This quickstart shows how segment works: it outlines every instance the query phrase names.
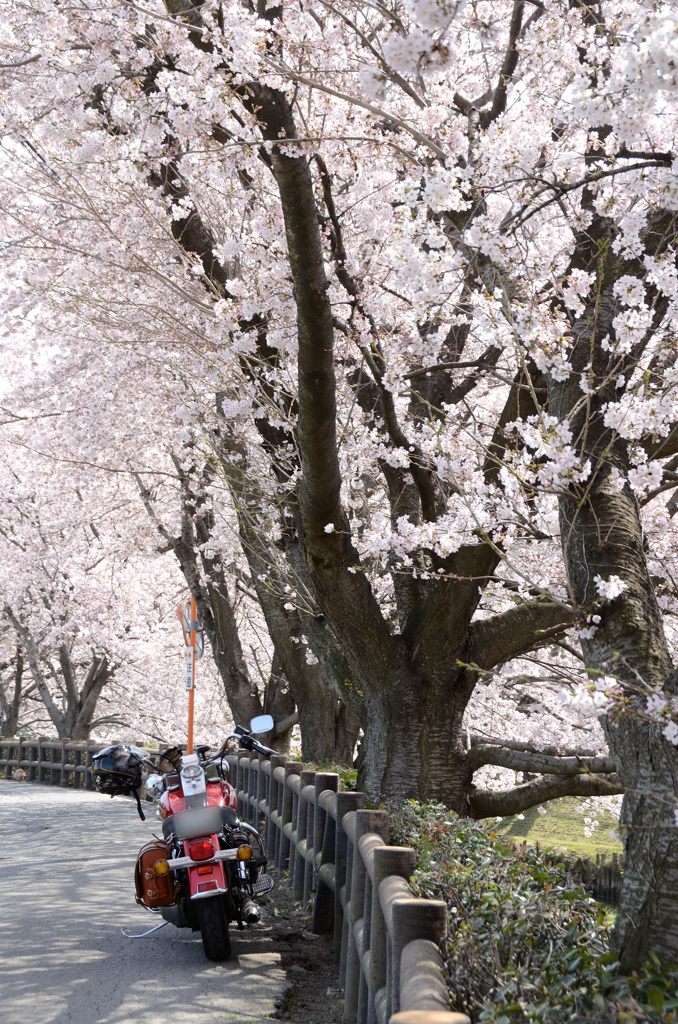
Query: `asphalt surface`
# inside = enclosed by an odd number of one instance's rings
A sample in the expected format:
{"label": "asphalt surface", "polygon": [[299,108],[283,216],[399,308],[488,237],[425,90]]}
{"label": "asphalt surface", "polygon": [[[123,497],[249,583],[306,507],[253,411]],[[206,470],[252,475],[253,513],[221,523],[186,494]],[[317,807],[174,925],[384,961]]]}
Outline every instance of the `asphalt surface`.
{"label": "asphalt surface", "polygon": [[160,826],[152,811],[146,823],[139,820],[133,800],[26,783],[0,781],[0,1024],[262,1024],[285,989],[285,975],[265,924],[241,933],[232,925],[233,953],[230,962],[216,965],[205,959],[199,934],[169,925],[147,938],[133,941],[122,936],[121,927],[138,933],[158,922],[159,917],[143,911],[134,902],[133,870],[137,851]]}

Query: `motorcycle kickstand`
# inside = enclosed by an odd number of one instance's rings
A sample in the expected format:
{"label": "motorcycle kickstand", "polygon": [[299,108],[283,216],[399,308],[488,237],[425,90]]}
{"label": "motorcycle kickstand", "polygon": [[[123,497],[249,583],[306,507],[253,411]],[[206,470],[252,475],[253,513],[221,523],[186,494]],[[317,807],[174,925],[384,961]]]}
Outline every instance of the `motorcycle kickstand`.
{"label": "motorcycle kickstand", "polygon": [[162,920],[162,922],[141,933],[135,934],[131,934],[121,927],[121,931],[124,936],[129,939],[140,939],[148,936],[166,926],[170,922]]}

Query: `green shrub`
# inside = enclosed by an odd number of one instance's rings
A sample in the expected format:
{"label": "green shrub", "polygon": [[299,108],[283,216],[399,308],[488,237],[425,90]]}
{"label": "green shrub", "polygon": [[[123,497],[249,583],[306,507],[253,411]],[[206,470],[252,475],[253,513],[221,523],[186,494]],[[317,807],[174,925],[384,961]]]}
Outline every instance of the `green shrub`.
{"label": "green shrub", "polygon": [[353,768],[342,765],[332,761],[326,761],[321,763],[304,763],[304,768],[311,771],[332,773],[339,775],[339,791],[357,791],[357,770]]}
{"label": "green shrub", "polygon": [[573,888],[562,868],[529,847],[517,855],[516,849],[481,823],[457,817],[441,805],[409,802],[391,812],[391,842],[415,847],[418,865],[412,883],[417,896],[445,900],[449,909],[449,932],[444,951],[445,966],[453,1008],[468,1013],[477,1024],[629,1024],[646,1021],[658,1024],[678,1024],[678,972],[663,972],[658,964],[650,964],[640,977],[622,978],[616,972],[615,956],[609,952],[610,915],[581,889]]}

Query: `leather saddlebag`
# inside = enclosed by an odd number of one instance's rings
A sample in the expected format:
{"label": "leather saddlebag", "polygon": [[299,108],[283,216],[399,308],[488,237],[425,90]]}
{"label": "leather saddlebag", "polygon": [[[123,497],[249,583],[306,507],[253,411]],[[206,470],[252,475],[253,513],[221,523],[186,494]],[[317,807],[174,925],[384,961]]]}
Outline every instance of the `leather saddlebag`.
{"label": "leather saddlebag", "polygon": [[136,901],[151,909],[171,906],[176,903],[176,897],[177,885],[172,872],[158,873],[154,868],[155,863],[160,860],[169,861],[171,854],[171,844],[154,838],[139,851],[135,872]]}

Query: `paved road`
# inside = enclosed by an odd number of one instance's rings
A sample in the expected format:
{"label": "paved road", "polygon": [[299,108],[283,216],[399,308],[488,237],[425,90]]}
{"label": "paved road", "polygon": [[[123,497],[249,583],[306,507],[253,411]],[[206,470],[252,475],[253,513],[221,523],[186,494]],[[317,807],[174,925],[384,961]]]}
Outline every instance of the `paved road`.
{"label": "paved road", "polygon": [[259,1024],[267,1018],[285,987],[284,974],[265,927],[233,934],[233,957],[229,963],[216,965],[205,959],[199,934],[168,925],[145,940],[131,941],[121,935],[120,926],[140,932],[159,920],[135,906],[133,888],[135,853],[159,823],[151,816],[142,824],[131,800],[25,783],[0,781],[0,1024]]}

